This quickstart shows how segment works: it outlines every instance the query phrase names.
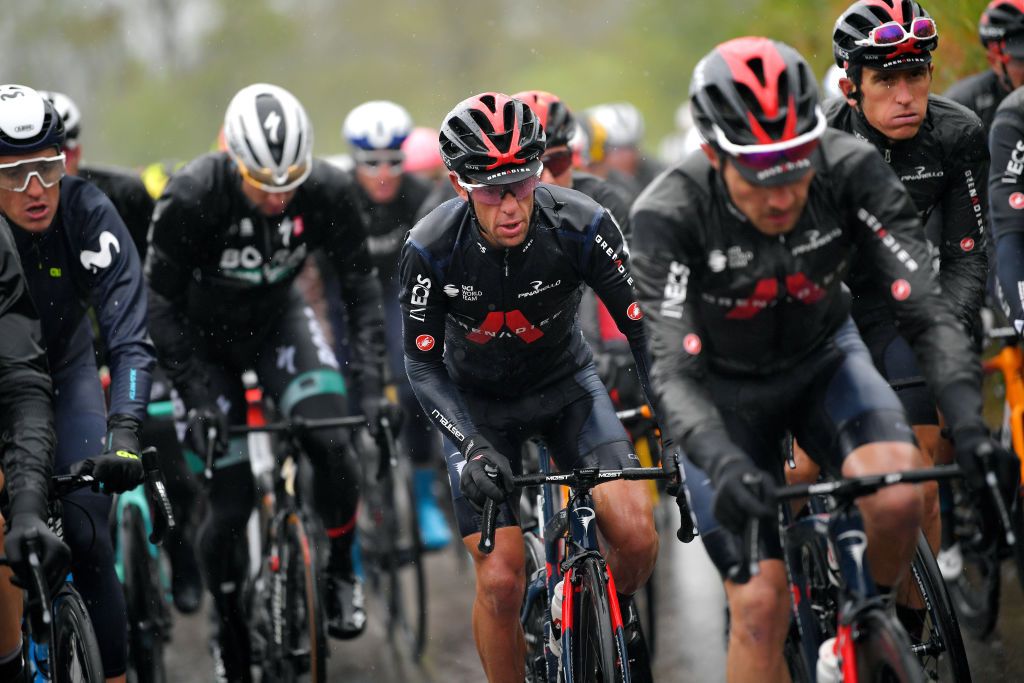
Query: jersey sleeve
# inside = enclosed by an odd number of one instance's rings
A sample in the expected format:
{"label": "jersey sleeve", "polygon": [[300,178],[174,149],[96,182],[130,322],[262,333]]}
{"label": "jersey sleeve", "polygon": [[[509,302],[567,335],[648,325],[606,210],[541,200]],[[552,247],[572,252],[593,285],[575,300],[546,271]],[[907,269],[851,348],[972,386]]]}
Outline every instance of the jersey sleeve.
{"label": "jersey sleeve", "polygon": [[911,344],[931,388],[946,419],[954,430],[980,421],[980,366],[972,350],[965,330],[958,322],[948,298],[944,296],[933,273],[919,218],[912,201],[904,186],[880,156],[865,148],[852,156],[846,169],[835,180],[841,194],[839,205],[847,211],[847,222],[853,229],[854,240],[865,255],[857,263],[875,270],[877,279],[889,292],[888,302],[897,318],[901,332]]}
{"label": "jersey sleeve", "polygon": [[372,262],[366,244],[366,223],[352,192],[346,188],[336,205],[333,225],[329,232],[326,251],[339,280],[354,357],[352,372],[364,395],[380,394],[385,353],[382,293],[377,271]]}
{"label": "jersey sleeve", "polygon": [[191,272],[197,266],[196,257],[202,247],[201,240],[205,223],[200,199],[192,186],[194,180],[185,174],[172,178],[155,207],[149,233],[145,272],[149,288],[149,327],[160,361],[188,408],[207,400],[207,374],[203,359],[205,346],[196,327],[186,314],[186,299],[192,279]]}
{"label": "jersey sleeve", "polygon": [[143,421],[150,392],[152,370],[155,364],[155,354],[147,329],[147,298],[142,265],[129,232],[109,200],[104,195],[89,211],[83,228],[80,259],[90,281],[91,299],[108,353],[111,373],[110,413],[129,415]]}
{"label": "jersey sleeve", "polygon": [[0,461],[6,481],[4,487],[11,501],[11,515],[23,511],[45,516],[49,476],[52,472],[55,440],[51,382],[42,345],[40,323],[30,297],[16,249],[7,224],[0,218],[0,385],[3,389],[0,393]]}
{"label": "jersey sleeve", "polygon": [[403,246],[400,257],[399,274],[401,284],[400,299],[403,323],[403,344],[406,368],[411,386],[426,416],[465,454],[470,439],[477,431],[460,392],[448,373],[443,361],[443,355],[447,310],[441,294],[443,283],[441,273],[430,265],[432,261],[423,246],[410,237]]}
{"label": "jersey sleeve", "polygon": [[997,242],[1007,233],[1024,232],[1024,118],[1012,109],[1000,109],[993,122],[989,139],[991,158],[988,179],[990,217],[993,235]]}
{"label": "jersey sleeve", "polygon": [[[702,260],[698,241],[688,237],[698,229],[693,217],[686,217],[674,201],[661,202],[664,206],[653,206],[655,201],[645,202],[641,197],[632,213],[634,269],[640,301],[646,320],[653,360],[652,381],[656,405],[662,428],[676,443],[681,445],[693,462],[713,476],[728,458],[722,447],[729,439],[722,419],[706,387],[706,335],[696,302],[699,292],[694,270]],[[648,189],[647,197],[672,196],[671,187],[659,188]]]}
{"label": "jersey sleeve", "polygon": [[957,317],[966,331],[971,329],[984,300],[988,268],[986,237],[989,158],[984,131],[980,120],[974,119],[972,128],[963,131],[957,148],[951,156],[955,163],[947,180],[947,188],[941,203],[942,224],[941,229],[939,282]]}

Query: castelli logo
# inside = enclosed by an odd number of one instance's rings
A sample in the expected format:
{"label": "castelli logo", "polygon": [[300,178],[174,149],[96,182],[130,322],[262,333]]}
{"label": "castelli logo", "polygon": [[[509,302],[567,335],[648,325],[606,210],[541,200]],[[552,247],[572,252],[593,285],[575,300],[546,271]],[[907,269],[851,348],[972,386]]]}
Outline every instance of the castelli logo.
{"label": "castelli logo", "polygon": [[627,315],[630,319],[635,321],[642,319],[643,313],[640,307],[638,302],[632,302],[627,309]]}
{"label": "castelli logo", "polygon": [[965,252],[969,252],[973,250],[975,246],[975,241],[971,238],[968,237],[961,240],[960,245],[961,249]]}
{"label": "castelli logo", "polygon": [[910,283],[903,279],[900,279],[893,282],[891,288],[891,293],[893,298],[898,301],[904,301],[911,295],[911,288]]}
{"label": "castelli logo", "polygon": [[1016,192],[1011,194],[1009,198],[1009,203],[1010,207],[1016,210],[1024,209],[1024,193]]}
{"label": "castelli logo", "polygon": [[701,352],[702,344],[700,337],[697,335],[692,333],[685,336],[683,342],[683,346],[685,351],[692,355],[697,355]]}
{"label": "castelli logo", "polygon": [[419,350],[424,351],[429,351],[435,346],[435,339],[430,335],[421,335],[416,338],[416,345]]}

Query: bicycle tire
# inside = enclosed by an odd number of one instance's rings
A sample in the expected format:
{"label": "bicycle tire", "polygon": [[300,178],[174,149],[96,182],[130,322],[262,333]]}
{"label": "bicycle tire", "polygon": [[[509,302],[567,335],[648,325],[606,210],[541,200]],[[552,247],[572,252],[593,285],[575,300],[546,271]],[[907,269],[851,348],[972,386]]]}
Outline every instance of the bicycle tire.
{"label": "bicycle tire", "polygon": [[571,627],[572,635],[567,642],[565,637],[570,631],[569,627],[563,635],[563,647],[570,653],[567,659],[572,668],[572,680],[582,683],[621,683],[624,679],[623,669],[629,670],[623,647],[620,655],[612,628],[612,620],[604,568],[595,557],[587,557],[575,569],[573,619]]}
{"label": "bicycle tire", "polygon": [[257,598],[267,602],[263,607],[268,618],[267,650],[264,657],[264,681],[292,683],[307,674],[310,683],[319,683],[327,680],[326,660],[327,646],[316,545],[310,539],[307,529],[311,528],[298,512],[290,511],[275,518],[271,544],[276,550],[277,561],[268,573],[264,590],[257,594]]}
{"label": "bicycle tire", "polygon": [[924,673],[916,656],[912,654],[909,640],[905,632],[895,619],[878,609],[871,609],[859,615],[853,626],[858,683],[925,683]]}
{"label": "bicycle tire", "polygon": [[995,628],[999,614],[1002,576],[999,541],[984,532],[984,521],[980,519],[979,509],[968,496],[962,495],[961,487],[954,487],[955,499],[954,512],[951,520],[953,535],[957,541],[963,560],[963,569],[955,580],[947,582],[949,593],[960,622],[966,631],[979,640],[987,638]]}
{"label": "bicycle tire", "polygon": [[135,505],[128,504],[123,507],[120,521],[118,549],[123,567],[123,587],[125,595],[128,626],[128,680],[140,683],[162,683],[167,679],[163,654],[167,627],[167,607],[161,585],[157,560],[150,553],[145,523],[142,513]]}
{"label": "bicycle tire", "polygon": [[391,562],[389,602],[392,607],[389,611],[390,625],[395,633],[400,633],[410,647],[414,659],[419,661],[425,649],[427,632],[427,597],[425,569],[423,559],[424,553],[409,459],[401,455],[392,474],[391,486],[394,533],[393,558]]}
{"label": "bicycle tire", "polygon": [[[550,601],[548,597],[546,584],[547,578],[545,566],[545,552],[542,542],[533,532],[529,531],[523,533],[525,556],[526,589],[524,593],[524,602],[520,617],[523,628],[526,645],[525,683],[548,683],[546,651],[546,625],[550,626]],[[532,582],[539,576],[544,586],[534,597],[530,603],[526,603],[527,595]]]}
{"label": "bicycle tire", "polygon": [[912,575],[924,600],[927,616],[923,624],[919,625],[922,631],[922,639],[912,644],[924,671],[931,681],[969,683],[972,679],[968,660],[953,603],[927,540],[921,533],[912,565]]}
{"label": "bicycle tire", "polygon": [[[791,586],[791,594],[794,600],[795,618],[787,638],[795,650],[788,655],[802,660],[803,666],[790,664],[791,672],[803,673],[813,682],[817,658],[818,646],[828,638],[836,635],[836,625],[839,613],[837,569],[830,568],[828,539],[808,520],[788,528],[784,537],[786,566]],[[797,581],[802,583],[798,588]]]}
{"label": "bicycle tire", "polygon": [[56,683],[101,683],[105,680],[97,638],[83,600],[75,588],[69,584],[65,584],[60,590],[53,602],[54,620],[54,639],[50,651],[52,680]]}

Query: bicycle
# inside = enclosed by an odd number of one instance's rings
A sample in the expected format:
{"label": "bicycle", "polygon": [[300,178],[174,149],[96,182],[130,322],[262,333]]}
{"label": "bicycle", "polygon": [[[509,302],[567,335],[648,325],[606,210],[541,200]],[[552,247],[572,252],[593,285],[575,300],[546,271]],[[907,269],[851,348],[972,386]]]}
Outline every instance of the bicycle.
{"label": "bicycle", "polygon": [[[86,683],[101,682],[105,680],[96,636],[83,599],[73,585],[73,576],[69,573],[51,601],[39,559],[38,540],[26,539],[25,554],[29,559],[32,578],[26,590],[23,629],[24,655],[32,681],[82,681]],[[143,486],[143,499],[153,511],[148,539],[150,543],[160,544],[166,531],[174,527],[174,520],[163,484],[155,450],[147,449],[142,454],[146,477]],[[91,475],[55,475],[50,479],[48,523],[56,535],[62,538],[61,499],[79,489],[98,486],[101,482]]]}
{"label": "bicycle", "polygon": [[[541,472],[514,477],[515,488],[540,486],[542,514],[537,529],[524,529],[527,584],[520,616],[527,642],[526,680],[536,683],[549,682],[578,683],[594,681],[609,683],[628,683],[632,680],[624,623],[613,576],[600,551],[590,489],[606,481],[666,479],[666,474],[659,468],[629,468],[617,470],[603,470],[596,467],[576,469],[567,473],[551,473],[545,460],[541,459]],[[484,507],[479,550],[487,555],[493,551],[497,505],[489,499]],[[561,633],[556,634],[549,597],[554,595],[560,581],[562,586]],[[556,514],[553,496],[548,485],[564,485],[572,488],[568,501]],[[560,643],[561,656],[552,651],[552,641]]]}
{"label": "bicycle", "polygon": [[[927,543],[920,536],[912,573],[925,600],[928,630],[913,645],[902,625],[891,615],[885,600],[878,595],[864,557],[867,540],[855,500],[891,485],[948,479],[961,476],[958,466],[946,466],[921,470],[865,476],[817,483],[786,486],[776,490],[775,504],[811,497],[813,513],[792,521],[787,506],[781,505],[782,546],[793,598],[793,619],[784,652],[794,682],[814,681],[822,643],[833,637],[843,682],[890,681],[923,682],[926,673],[930,680],[971,681],[970,672],[954,615],[942,589],[942,581]],[[750,521],[741,542],[741,561],[728,578],[742,583],[757,573],[759,520]]]}

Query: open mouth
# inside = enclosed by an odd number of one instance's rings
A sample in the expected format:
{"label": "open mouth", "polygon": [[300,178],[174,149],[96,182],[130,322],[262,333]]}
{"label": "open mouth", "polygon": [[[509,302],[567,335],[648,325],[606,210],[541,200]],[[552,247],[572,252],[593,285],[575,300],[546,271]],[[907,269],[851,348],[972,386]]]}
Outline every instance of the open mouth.
{"label": "open mouth", "polygon": [[26,213],[31,220],[39,220],[45,218],[49,212],[49,206],[45,203],[32,203],[26,209]]}

